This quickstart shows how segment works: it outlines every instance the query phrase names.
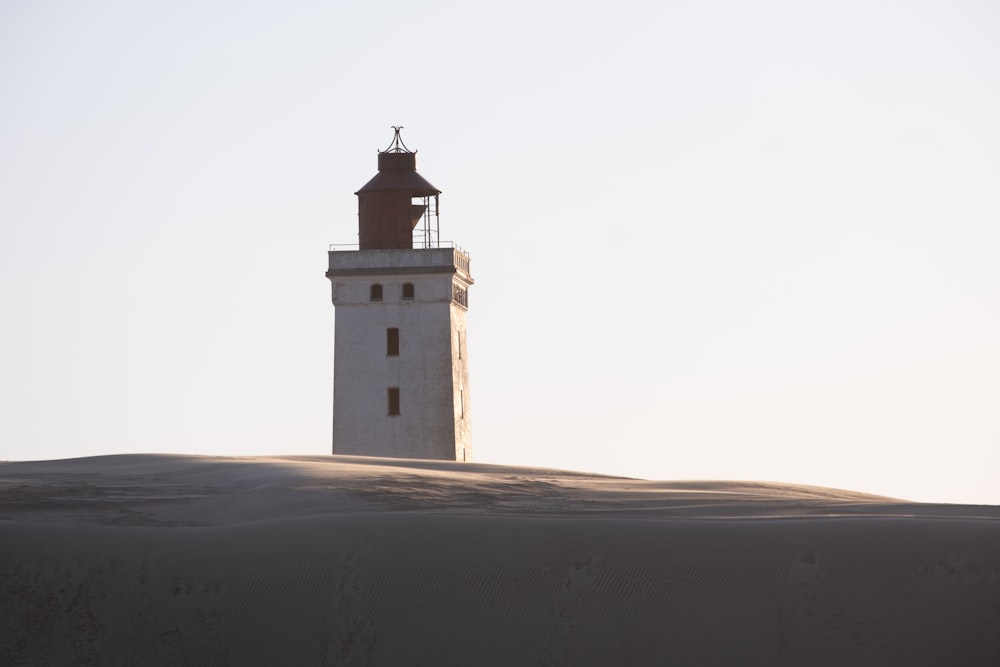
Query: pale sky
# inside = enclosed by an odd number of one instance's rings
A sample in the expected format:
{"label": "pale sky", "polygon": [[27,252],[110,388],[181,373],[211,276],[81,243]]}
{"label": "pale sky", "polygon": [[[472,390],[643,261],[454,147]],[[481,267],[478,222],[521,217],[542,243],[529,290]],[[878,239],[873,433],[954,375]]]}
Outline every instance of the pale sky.
{"label": "pale sky", "polygon": [[955,0],[595,2],[172,2],[11,0],[0,4],[0,345],[0,459],[48,459],[134,451],[220,455],[330,453],[334,314],[325,272],[327,244],[357,241],[356,190],[376,172],[376,157],[399,124],[423,176],[441,190],[441,236],[469,250],[474,278],[468,318],[474,445],[479,462],[553,467],[659,479],[740,479],[823,485],[917,500],[1000,505],[1000,3]]}

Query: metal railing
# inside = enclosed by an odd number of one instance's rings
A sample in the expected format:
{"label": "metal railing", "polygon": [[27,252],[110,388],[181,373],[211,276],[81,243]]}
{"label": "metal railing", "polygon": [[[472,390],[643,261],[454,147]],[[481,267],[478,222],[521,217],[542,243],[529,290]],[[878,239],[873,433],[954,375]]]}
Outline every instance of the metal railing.
{"label": "metal railing", "polygon": [[[415,246],[405,250],[432,250],[440,248],[452,248],[468,258],[469,253],[457,243],[450,241],[441,241],[435,246],[428,248]],[[357,243],[351,244],[329,244],[329,251],[358,251],[361,246]]]}

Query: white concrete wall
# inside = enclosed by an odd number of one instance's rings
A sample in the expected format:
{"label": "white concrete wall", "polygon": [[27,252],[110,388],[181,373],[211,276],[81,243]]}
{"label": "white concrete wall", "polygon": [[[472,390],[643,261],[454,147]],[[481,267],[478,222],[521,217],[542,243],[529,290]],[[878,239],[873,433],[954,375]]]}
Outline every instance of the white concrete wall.
{"label": "white concrete wall", "polygon": [[[456,271],[451,261],[452,249],[333,252],[329,253],[335,317],[333,454],[343,454],[460,460],[472,459],[470,404],[467,363],[468,347],[465,325],[465,308],[452,300],[455,284],[466,290],[473,280],[463,271]],[[387,356],[386,330],[391,327],[399,328],[399,356]],[[400,387],[400,415],[388,415],[387,388]],[[382,284],[383,301],[370,301],[370,286],[374,283]],[[413,283],[416,298],[405,301],[402,296],[403,283]]]}

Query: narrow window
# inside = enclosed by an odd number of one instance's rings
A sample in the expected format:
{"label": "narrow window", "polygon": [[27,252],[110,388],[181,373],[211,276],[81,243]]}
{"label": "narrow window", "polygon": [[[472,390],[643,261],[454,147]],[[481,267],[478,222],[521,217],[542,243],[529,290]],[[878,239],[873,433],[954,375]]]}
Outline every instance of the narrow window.
{"label": "narrow window", "polygon": [[415,296],[415,289],[413,283],[404,283],[402,289],[402,298],[405,300],[413,300]]}
{"label": "narrow window", "polygon": [[399,387],[389,387],[387,392],[388,402],[388,415],[400,415],[400,391]]}
{"label": "narrow window", "polygon": [[462,358],[462,335],[460,330],[456,330],[457,338],[457,356],[460,361]]}
{"label": "narrow window", "polygon": [[456,285],[453,285],[453,301],[467,308],[468,308],[468,301],[467,290]]}
{"label": "narrow window", "polygon": [[387,356],[399,356],[399,328],[387,328]]}
{"label": "narrow window", "polygon": [[370,301],[383,301],[383,289],[381,284],[372,284],[370,287]]}

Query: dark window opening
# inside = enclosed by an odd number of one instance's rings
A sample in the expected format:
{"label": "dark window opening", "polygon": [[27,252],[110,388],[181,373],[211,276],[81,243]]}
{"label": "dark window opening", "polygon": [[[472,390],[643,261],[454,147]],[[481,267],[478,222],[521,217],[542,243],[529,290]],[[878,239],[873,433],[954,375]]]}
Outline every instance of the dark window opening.
{"label": "dark window opening", "polygon": [[387,356],[399,356],[399,328],[388,328],[386,340],[387,342]]}
{"label": "dark window opening", "polygon": [[415,298],[415,289],[413,283],[404,283],[402,289],[402,298],[404,299],[411,300]]}
{"label": "dark window opening", "polygon": [[397,387],[389,387],[387,392],[388,400],[388,415],[400,415],[400,389]]}
{"label": "dark window opening", "polygon": [[383,301],[383,289],[381,284],[372,284],[370,287],[370,301]]}

